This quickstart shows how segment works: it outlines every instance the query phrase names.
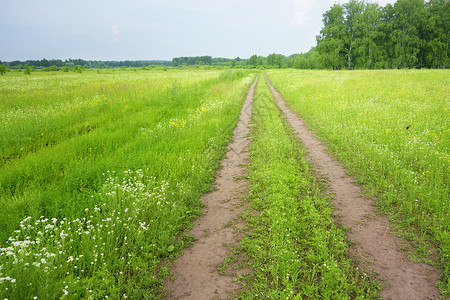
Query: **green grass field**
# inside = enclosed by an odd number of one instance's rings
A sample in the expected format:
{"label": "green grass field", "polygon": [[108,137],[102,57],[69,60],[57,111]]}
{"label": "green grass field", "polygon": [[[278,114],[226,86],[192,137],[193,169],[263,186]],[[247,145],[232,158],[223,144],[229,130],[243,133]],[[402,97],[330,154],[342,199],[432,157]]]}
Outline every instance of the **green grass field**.
{"label": "green grass field", "polygon": [[358,179],[358,183],[364,184],[367,194],[376,198],[379,207],[388,213],[404,237],[414,243],[416,248],[411,258],[428,261],[431,255],[428,244],[436,245],[439,265],[444,269],[441,288],[449,293],[450,261],[450,105],[450,75],[448,71],[422,70],[387,70],[383,71],[331,72],[327,71],[308,72],[296,71],[269,72],[268,77],[282,95],[293,111],[303,118],[308,126],[327,144],[334,154]]}
{"label": "green grass field", "polygon": [[[103,298],[158,298],[163,291],[163,283],[169,272],[162,262],[176,257],[181,249],[192,243],[192,238],[183,234],[200,212],[200,196],[209,190],[238,120],[240,110],[257,72],[186,69],[165,71],[90,70],[81,74],[34,72],[29,76],[13,72],[0,77],[0,299]],[[450,75],[446,70],[329,71],[307,71],[280,70],[268,72],[268,77],[290,106],[345,165],[364,187],[367,194],[377,199],[377,205],[391,217],[400,234],[413,244],[412,259],[432,262],[429,245],[434,244],[437,250],[436,264],[444,269],[440,290],[444,296],[449,294],[450,260],[449,172],[450,158]],[[249,170],[249,210],[245,216],[250,230],[238,249],[255,271],[240,280],[248,287],[241,292],[240,298],[290,298],[294,296],[314,298],[376,298],[379,285],[357,268],[349,256],[345,231],[333,222],[331,199],[323,196],[324,187],[314,177],[304,158],[304,151],[275,106],[264,81],[260,79],[255,95]]]}
{"label": "green grass field", "polygon": [[254,76],[239,72],[174,71],[170,72],[116,72],[109,74],[86,73],[81,75],[34,75],[30,77],[1,77],[0,116],[1,163],[0,168],[0,266],[0,294],[2,298],[17,299],[37,297],[45,300],[70,294],[73,298],[136,297],[150,297],[159,293],[167,270],[157,265],[160,261],[169,257],[191,240],[176,237],[198,213],[201,206],[199,196],[207,191],[237,122],[241,107]]}

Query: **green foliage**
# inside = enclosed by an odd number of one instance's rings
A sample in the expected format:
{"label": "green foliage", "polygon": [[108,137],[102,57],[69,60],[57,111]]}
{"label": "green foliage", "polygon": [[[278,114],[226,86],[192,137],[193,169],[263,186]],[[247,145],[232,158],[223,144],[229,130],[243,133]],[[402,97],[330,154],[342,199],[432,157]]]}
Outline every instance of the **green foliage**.
{"label": "green foliage", "polygon": [[255,54],[256,55],[252,55],[247,62],[248,65],[257,66],[258,64],[257,57],[259,57]]}
{"label": "green foliage", "polygon": [[7,71],[7,69],[6,65],[2,64],[0,66],[0,75],[4,75]]}
{"label": "green foliage", "polygon": [[303,54],[303,53],[295,57],[293,61],[293,67],[297,69],[323,69],[323,66],[322,61],[320,55],[316,49],[312,48],[309,52]]}
{"label": "green foliage", "polygon": [[80,73],[81,74],[85,69],[83,66],[79,65],[75,65],[73,68],[74,72]]}
{"label": "green foliage", "polygon": [[29,64],[28,63],[25,65],[25,69],[24,74],[26,75],[30,75],[31,73],[32,68],[31,68]]}
{"label": "green foliage", "polygon": [[426,46],[425,59],[427,61],[424,63],[432,68],[440,69],[450,65],[448,54],[448,41],[450,29],[450,2],[443,0],[433,0],[426,3],[426,7],[430,14],[425,26],[425,33],[428,37],[428,42]]}
{"label": "green foliage", "polygon": [[75,67],[75,63],[72,61],[68,62],[65,64],[65,68],[66,67],[71,70]]}
{"label": "green foliage", "polygon": [[176,57],[172,59],[172,66],[179,66],[185,64],[188,66],[195,65],[207,64],[210,65],[212,64],[212,57],[210,56],[200,56],[198,57]]}
{"label": "green foliage", "polygon": [[98,62],[96,66],[97,68],[104,69],[108,67],[105,63],[106,62]]}
{"label": "green foliage", "polygon": [[44,66],[43,71],[49,71],[47,72],[54,71],[52,72],[57,71],[60,69],[56,66],[54,65],[49,67],[45,67]]}
{"label": "green foliage", "polygon": [[450,163],[450,117],[448,81],[448,71],[404,71],[358,71],[350,73],[308,72],[273,72],[269,74],[272,83],[280,92],[293,110],[300,115],[311,129],[326,143],[337,158],[358,177],[358,182],[364,183],[368,196],[377,196],[379,208],[390,213],[398,228],[417,246],[415,255],[428,262],[434,257],[428,245],[432,244],[436,245],[439,258],[437,264],[443,268],[442,281],[440,287],[443,294],[448,296],[448,287],[450,275],[450,207],[449,203],[450,183],[449,171]]}
{"label": "green foliage", "polygon": [[25,62],[17,61],[13,61],[8,63],[11,68],[20,68],[24,63],[28,63],[32,66],[39,69],[40,68],[44,69],[50,68],[53,66],[60,68],[67,66],[71,69],[76,65],[82,66],[86,69],[91,68],[126,68],[131,67],[136,68],[140,68],[144,66],[162,66],[160,65],[167,66],[172,64],[168,61],[155,60],[123,61],[95,61],[79,59],[70,59],[63,61],[59,59],[53,59],[49,60],[45,59],[39,60],[28,60]]}
{"label": "green foliage", "polygon": [[323,60],[325,67],[339,70],[345,66],[347,69],[364,68],[420,68],[424,67],[433,68],[445,68],[448,63],[448,49],[450,4],[446,0],[438,0],[427,2],[423,0],[398,0],[394,6],[388,4],[384,8],[375,3],[370,3],[363,1],[353,0],[342,5],[338,4],[333,5],[324,15],[323,21],[324,25],[317,39],[317,48]]}
{"label": "green foliage", "polygon": [[270,67],[275,68],[281,68],[283,64],[283,56],[278,54],[273,53],[273,54],[268,55],[268,56],[265,61],[265,64]]}
{"label": "green foliage", "polygon": [[323,59],[325,66],[335,69],[341,69],[345,62],[343,54],[344,50],[344,37],[345,33],[344,18],[344,10],[342,6],[338,4],[334,4],[324,15],[323,21],[324,25],[323,29],[321,31],[321,35],[317,37],[317,48]]}

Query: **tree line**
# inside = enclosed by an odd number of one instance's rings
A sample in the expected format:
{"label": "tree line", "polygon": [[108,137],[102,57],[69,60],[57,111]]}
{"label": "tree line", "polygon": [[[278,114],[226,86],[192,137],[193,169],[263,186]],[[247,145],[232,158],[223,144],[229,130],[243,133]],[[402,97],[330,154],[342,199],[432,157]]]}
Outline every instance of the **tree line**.
{"label": "tree line", "polygon": [[446,0],[398,0],[394,5],[388,4],[384,7],[365,1],[352,0],[344,4],[334,4],[328,11],[323,14],[323,27],[317,39],[317,47],[311,50],[320,56],[319,62],[324,68],[342,69],[407,68],[445,68],[449,66],[448,54],[450,33],[450,1]]}
{"label": "tree line", "polygon": [[172,66],[180,66],[185,65],[183,66],[202,65],[210,65],[214,62],[211,56],[197,56],[195,57],[176,57],[172,59]]}
{"label": "tree line", "polygon": [[171,61],[155,60],[142,60],[108,61],[98,61],[94,60],[74,59],[69,58],[65,60],[57,59],[52,59],[48,60],[44,58],[45,59],[39,60],[33,60],[4,62],[0,61],[0,64],[3,64],[8,67],[14,69],[20,69],[24,68],[27,64],[32,67],[42,69],[46,68],[51,71],[66,67],[71,68],[75,66],[82,66],[85,68],[94,68],[98,69],[105,68],[117,68],[124,67],[129,68],[144,67],[150,65],[160,65],[171,66]]}
{"label": "tree line", "polygon": [[294,60],[299,54],[295,54],[288,57],[278,54],[272,53],[266,57],[254,55],[247,59],[242,59],[238,57],[233,59],[227,58],[212,58],[211,56],[179,57],[173,58],[172,61],[91,61],[80,59],[69,59],[64,61],[60,60],[46,60],[48,59],[5,62],[0,61],[0,75],[5,74],[10,69],[24,70],[26,74],[30,74],[31,70],[54,71],[70,71],[81,72],[86,69],[92,68],[96,69],[111,68],[139,68],[146,69],[150,66],[179,67],[202,67],[206,68],[211,67],[244,68],[258,68],[262,69],[277,68],[289,68],[294,67]]}

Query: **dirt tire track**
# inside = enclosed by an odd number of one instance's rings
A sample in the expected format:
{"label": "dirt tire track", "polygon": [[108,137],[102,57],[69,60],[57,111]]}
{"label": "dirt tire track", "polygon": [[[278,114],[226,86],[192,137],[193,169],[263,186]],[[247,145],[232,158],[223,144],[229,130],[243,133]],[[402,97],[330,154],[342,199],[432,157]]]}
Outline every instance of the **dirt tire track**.
{"label": "dirt tire track", "polygon": [[307,158],[318,172],[328,180],[327,185],[334,195],[335,214],[341,215],[341,224],[351,228],[347,235],[354,242],[350,249],[350,254],[359,259],[364,269],[373,272],[378,272],[380,278],[385,279],[384,288],[380,293],[383,299],[439,299],[439,291],[435,285],[439,278],[440,272],[435,268],[423,263],[414,263],[409,260],[405,251],[401,250],[401,240],[389,232],[389,222],[386,217],[376,213],[372,201],[361,197],[362,189],[354,183],[354,179],[347,176],[346,170],[334,159],[328,154],[327,149],[304,124],[302,120],[287,107],[281,96],[274,88],[266,76],[266,80],[278,106],[285,116],[288,122],[309,153]]}
{"label": "dirt tire track", "polygon": [[239,286],[234,280],[234,275],[219,275],[218,266],[229,256],[229,250],[225,245],[236,245],[242,235],[234,230],[240,225],[238,215],[243,209],[243,201],[248,189],[247,180],[237,179],[247,175],[247,169],[243,164],[247,162],[248,155],[247,150],[250,142],[248,137],[254,91],[258,78],[256,78],[249,91],[240,114],[239,121],[233,133],[233,137],[216,179],[217,190],[211,192],[202,197],[205,206],[202,216],[197,219],[192,229],[188,233],[198,238],[194,245],[184,250],[183,254],[175,262],[172,271],[174,278],[166,283],[167,299],[225,299],[236,294],[239,290]]}

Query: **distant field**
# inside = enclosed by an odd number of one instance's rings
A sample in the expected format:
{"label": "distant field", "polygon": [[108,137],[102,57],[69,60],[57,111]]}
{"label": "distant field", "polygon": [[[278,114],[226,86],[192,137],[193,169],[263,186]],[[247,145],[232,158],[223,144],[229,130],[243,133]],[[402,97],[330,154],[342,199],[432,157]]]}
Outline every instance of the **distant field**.
{"label": "distant field", "polygon": [[195,71],[164,71],[90,72],[80,74],[56,74],[34,73],[30,76],[11,74],[0,77],[0,276],[0,298],[19,299],[36,297],[43,299],[58,298],[66,294],[85,298],[124,297],[147,297],[159,293],[167,269],[156,269],[159,261],[189,242],[189,238],[176,240],[176,236],[200,210],[199,195],[207,191],[236,124],[243,101],[254,76],[243,72]]}
{"label": "distant field", "polygon": [[437,245],[438,253],[444,271],[443,276],[446,287],[440,287],[450,291],[448,279],[450,275],[450,91],[450,73],[445,70],[388,70],[384,71],[364,71],[342,72],[318,71],[274,71],[268,73],[268,77],[294,111],[298,113],[323,141],[327,143],[332,151],[358,178],[358,183],[364,183],[368,194],[377,198],[378,206],[392,214],[392,218],[407,239],[415,242],[418,248],[413,257],[426,260],[431,255],[426,244],[430,242]]}

